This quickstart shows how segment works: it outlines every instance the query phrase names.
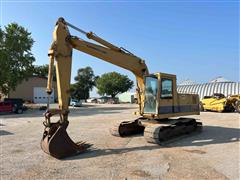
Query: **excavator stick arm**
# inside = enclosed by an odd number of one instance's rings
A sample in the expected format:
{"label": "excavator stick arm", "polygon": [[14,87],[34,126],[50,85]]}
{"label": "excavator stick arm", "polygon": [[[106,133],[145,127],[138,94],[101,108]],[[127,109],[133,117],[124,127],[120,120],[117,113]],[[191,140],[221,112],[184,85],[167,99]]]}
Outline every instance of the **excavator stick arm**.
{"label": "excavator stick arm", "polygon": [[[68,135],[66,130],[69,124],[68,119],[68,106],[70,91],[71,70],[72,60],[72,47],[70,43],[66,42],[66,38],[70,36],[69,32],[66,25],[60,22],[58,22],[53,33],[53,42],[49,51],[49,59],[50,57],[47,91],[48,94],[51,94],[52,90],[52,79],[53,73],[54,59],[56,62],[56,71],[57,85],[59,109],[52,109],[54,110],[48,109],[45,115],[45,123],[44,121],[45,128],[41,142],[41,147],[43,150],[45,152],[56,158],[60,159],[86,151],[91,145],[84,143],[74,143]],[[50,120],[51,116],[56,114],[60,114],[60,121],[53,123]]]}

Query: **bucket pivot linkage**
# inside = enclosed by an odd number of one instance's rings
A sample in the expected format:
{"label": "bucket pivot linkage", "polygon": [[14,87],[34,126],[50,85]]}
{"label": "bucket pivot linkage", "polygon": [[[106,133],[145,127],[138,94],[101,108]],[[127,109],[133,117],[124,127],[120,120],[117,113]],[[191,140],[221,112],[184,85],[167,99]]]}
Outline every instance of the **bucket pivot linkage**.
{"label": "bucket pivot linkage", "polygon": [[43,123],[45,127],[43,135],[41,142],[41,147],[44,152],[58,159],[66,158],[67,157],[77,155],[77,154],[85,152],[88,148],[92,146],[91,144],[88,144],[84,142],[80,142],[74,143],[68,135],[66,130],[68,126],[69,122],[68,120],[62,120],[65,118],[61,118],[61,114],[60,116],[60,120],[54,123],[50,123],[50,117],[56,113],[62,114],[60,113],[61,112],[56,112],[56,111],[52,113],[48,111],[45,114],[45,120]]}

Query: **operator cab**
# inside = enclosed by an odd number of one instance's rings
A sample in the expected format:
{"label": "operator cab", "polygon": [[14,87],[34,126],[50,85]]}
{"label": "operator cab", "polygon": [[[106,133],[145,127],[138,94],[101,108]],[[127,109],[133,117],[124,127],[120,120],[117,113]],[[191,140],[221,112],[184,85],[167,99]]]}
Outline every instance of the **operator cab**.
{"label": "operator cab", "polygon": [[144,79],[145,81],[145,87],[144,114],[153,114],[151,115],[162,114],[173,113],[174,99],[176,97],[175,92],[176,94],[176,76],[174,75],[162,73],[156,73],[147,76],[146,75]]}

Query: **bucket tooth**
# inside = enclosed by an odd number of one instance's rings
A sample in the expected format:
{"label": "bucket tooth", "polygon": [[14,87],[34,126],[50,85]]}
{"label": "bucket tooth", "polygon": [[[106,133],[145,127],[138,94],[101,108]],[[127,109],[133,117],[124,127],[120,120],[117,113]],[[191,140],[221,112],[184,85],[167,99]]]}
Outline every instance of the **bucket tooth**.
{"label": "bucket tooth", "polygon": [[68,121],[65,122],[60,124],[59,122],[55,123],[51,123],[50,127],[46,127],[44,131],[42,140],[41,141],[41,147],[44,152],[58,159],[60,159],[71,156],[77,155],[77,154],[85,152],[91,145],[84,142],[82,142],[74,143],[68,135],[66,129],[69,123]]}

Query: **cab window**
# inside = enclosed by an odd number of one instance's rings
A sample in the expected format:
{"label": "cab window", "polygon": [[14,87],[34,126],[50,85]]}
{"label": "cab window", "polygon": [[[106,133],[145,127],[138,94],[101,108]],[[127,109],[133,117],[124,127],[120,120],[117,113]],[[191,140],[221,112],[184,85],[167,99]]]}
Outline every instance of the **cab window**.
{"label": "cab window", "polygon": [[156,105],[158,89],[158,81],[157,77],[153,76],[147,76],[149,77],[145,77],[145,92],[144,109],[144,113],[156,113]]}
{"label": "cab window", "polygon": [[164,99],[171,99],[173,95],[172,92],[173,81],[171,79],[163,78],[162,77],[161,84],[161,98]]}

